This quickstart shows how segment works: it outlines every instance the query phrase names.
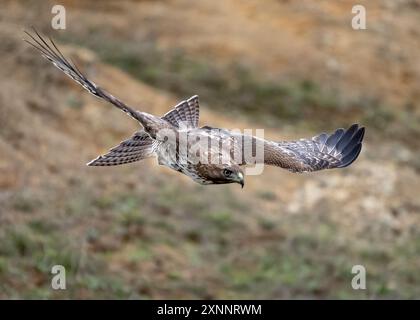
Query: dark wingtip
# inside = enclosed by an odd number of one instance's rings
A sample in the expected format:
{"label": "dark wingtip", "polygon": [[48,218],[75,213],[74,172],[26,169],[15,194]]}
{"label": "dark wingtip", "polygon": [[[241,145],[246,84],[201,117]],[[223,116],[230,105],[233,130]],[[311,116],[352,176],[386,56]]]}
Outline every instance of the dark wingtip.
{"label": "dark wingtip", "polygon": [[365,127],[361,127],[357,124],[353,124],[347,131],[352,133],[350,137],[348,135],[346,141],[344,141],[345,145],[341,144],[342,160],[341,158],[340,164],[336,167],[341,168],[347,167],[352,164],[358,157],[361,151],[362,147],[362,143],[365,133]]}
{"label": "dark wingtip", "polygon": [[358,143],[352,150],[351,152],[342,159],[340,165],[336,167],[340,168],[344,168],[352,164],[358,157],[360,153],[362,148],[362,144],[360,143]]}

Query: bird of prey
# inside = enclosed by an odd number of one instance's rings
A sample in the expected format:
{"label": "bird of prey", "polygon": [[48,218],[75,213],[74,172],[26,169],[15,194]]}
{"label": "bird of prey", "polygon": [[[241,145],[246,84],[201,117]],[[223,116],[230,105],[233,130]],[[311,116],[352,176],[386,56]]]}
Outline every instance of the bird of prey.
{"label": "bird of prey", "polygon": [[[109,166],[125,164],[156,156],[159,163],[186,175],[202,185],[238,183],[244,186],[244,165],[258,163],[276,166],[295,172],[307,172],[346,167],[355,161],[361,150],[365,129],[355,123],[346,130],[341,128],[330,134],[323,133],[308,139],[302,139],[294,141],[271,141],[223,129],[206,126],[199,128],[199,102],[197,94],[179,103],[171,110],[161,117],[133,109],[85,77],[75,64],[67,60],[52,40],[46,40],[34,29],[35,34],[25,33],[31,38],[24,41],[32,45],[49,61],[95,96],[109,102],[139,122],[142,127],[129,138],[113,148],[107,153],[89,162],[88,166]],[[259,145],[263,157],[245,157],[245,146],[254,154]]]}

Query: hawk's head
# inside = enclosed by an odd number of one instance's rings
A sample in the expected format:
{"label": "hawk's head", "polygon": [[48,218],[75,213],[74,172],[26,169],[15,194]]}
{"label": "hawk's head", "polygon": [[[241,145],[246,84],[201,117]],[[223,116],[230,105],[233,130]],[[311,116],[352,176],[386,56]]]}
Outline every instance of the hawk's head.
{"label": "hawk's head", "polygon": [[207,165],[205,169],[204,175],[208,181],[212,184],[221,184],[236,183],[240,184],[243,189],[244,183],[244,175],[243,171],[239,165],[235,164],[230,164],[228,165]]}

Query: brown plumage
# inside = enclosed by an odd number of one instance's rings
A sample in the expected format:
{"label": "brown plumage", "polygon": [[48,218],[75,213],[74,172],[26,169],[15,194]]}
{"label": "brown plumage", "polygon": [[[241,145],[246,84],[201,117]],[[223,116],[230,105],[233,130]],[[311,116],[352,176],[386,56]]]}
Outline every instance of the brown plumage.
{"label": "brown plumage", "polygon": [[[198,127],[199,115],[199,101],[196,95],[180,103],[167,113],[161,117],[135,110],[107,92],[85,77],[75,65],[66,59],[51,39],[47,41],[34,30],[35,34],[26,33],[30,38],[27,42],[41,52],[41,54],[58,68],[94,95],[109,102],[138,121],[144,127],[104,155],[100,156],[88,163],[89,166],[110,166],[124,164],[141,160],[150,157],[157,157],[158,163],[185,174],[200,184],[215,184],[238,183],[244,186],[244,173],[241,166],[257,163],[261,163],[281,167],[294,172],[304,172],[346,167],[356,160],[361,150],[364,133],[364,128],[354,124],[348,130],[338,129],[330,135],[324,133],[309,139],[278,142],[266,140],[223,129],[208,127]],[[249,156],[245,150],[257,150],[257,146],[262,147],[263,153],[258,157],[252,157],[252,151]]]}

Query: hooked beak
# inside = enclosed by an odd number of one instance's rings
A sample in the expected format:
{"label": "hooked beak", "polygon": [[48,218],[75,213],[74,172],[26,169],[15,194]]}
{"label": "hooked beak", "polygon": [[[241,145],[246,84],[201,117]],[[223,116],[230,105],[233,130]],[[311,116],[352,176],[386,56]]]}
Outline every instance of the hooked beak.
{"label": "hooked beak", "polygon": [[242,173],[240,171],[238,174],[238,183],[241,184],[242,189],[244,186],[244,178]]}

